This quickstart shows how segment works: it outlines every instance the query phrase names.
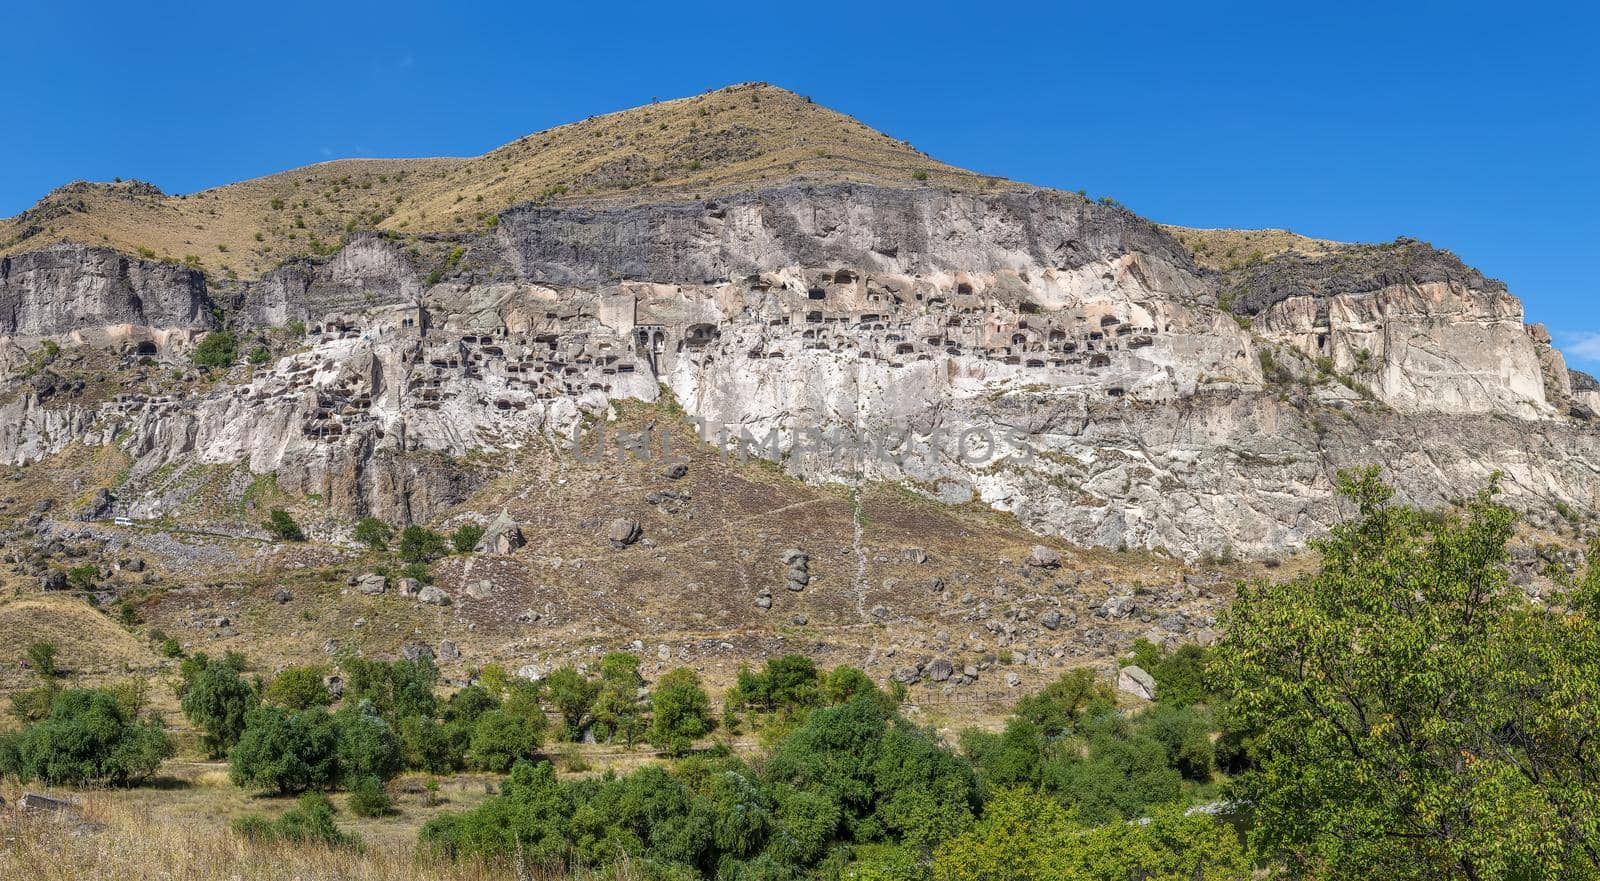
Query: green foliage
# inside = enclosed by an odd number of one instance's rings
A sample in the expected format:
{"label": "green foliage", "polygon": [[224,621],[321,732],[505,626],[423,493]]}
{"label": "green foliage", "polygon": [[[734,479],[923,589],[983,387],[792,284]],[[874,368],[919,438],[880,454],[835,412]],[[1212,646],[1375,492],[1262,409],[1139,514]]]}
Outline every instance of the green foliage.
{"label": "green foliage", "polygon": [[1084,758],[1065,753],[1058,753],[1046,761],[1041,770],[1045,789],[1074,809],[1080,819],[1093,823],[1107,823],[1120,819],[1136,819],[1156,805],[1180,802],[1183,798],[1182,775],[1169,764],[1167,751],[1163,744],[1147,736],[1128,732],[1122,719],[1108,716],[1099,722],[1089,736],[1088,755]]}
{"label": "green foliage", "polygon": [[806,655],[788,654],[768,659],[763,670],[757,673],[741,667],[737,674],[736,685],[728,697],[729,704],[742,709],[746,708],[759,712],[780,712],[788,714],[816,705],[821,700],[820,677],[814,663]]}
{"label": "green foliage", "polygon": [[690,668],[677,668],[662,676],[651,696],[651,719],[647,735],[651,743],[673,755],[684,755],[696,739],[709,733],[714,727],[709,698],[701,686],[698,675]]}
{"label": "green foliage", "polygon": [[401,740],[391,725],[377,714],[375,708],[367,701],[346,704],[333,716],[336,734],[337,777],[347,786],[351,786],[357,781],[370,778],[382,781],[392,778],[402,770],[404,764]]}
{"label": "green foliage", "polygon": [[231,366],[238,358],[238,339],[232,331],[220,330],[208,333],[196,347],[192,354],[191,359],[194,364],[203,368],[226,368]]}
{"label": "green foliage", "polygon": [[1186,816],[1177,811],[1158,811],[1144,823],[1112,823],[1091,827],[1078,824],[1062,807],[1037,791],[1024,788],[1001,791],[986,807],[983,819],[971,830],[941,845],[935,853],[931,876],[938,881],[1102,881],[1106,879],[1140,879],[1146,881],[1245,881],[1253,876],[1251,863],[1233,830],[1203,814]]}
{"label": "green foliage", "polygon": [[1160,703],[1177,706],[1210,703],[1216,696],[1207,668],[1209,661],[1209,650],[1194,644],[1186,644],[1173,651],[1167,651],[1143,638],[1135,639],[1133,647],[1133,663],[1150,673],[1157,683]]}
{"label": "green foliage", "polygon": [[39,676],[46,679],[54,678],[57,674],[56,659],[57,650],[54,642],[44,641],[36,641],[29,644],[27,648],[27,656],[30,668]]}
{"label": "green foliage", "polygon": [[586,678],[571,665],[558,668],[550,673],[544,680],[544,691],[549,700],[561,716],[563,723],[562,736],[569,740],[576,740],[582,733],[599,690],[598,684]]}
{"label": "green foliage", "polygon": [[319,793],[309,793],[300,798],[296,807],[286,812],[275,821],[253,814],[238,818],[231,825],[235,833],[248,840],[259,843],[282,842],[299,845],[314,844],[333,848],[359,846],[359,838],[339,829],[335,817],[335,809],[326,796]]}
{"label": "green foliage", "polygon": [[644,683],[639,673],[640,663],[638,657],[628,653],[617,652],[606,655],[601,664],[599,683],[592,709],[593,721],[592,729],[597,739],[607,742],[613,742],[620,739],[630,747],[645,734],[648,723],[647,705],[639,695]]}
{"label": "green foliage", "polygon": [[445,538],[436,532],[420,525],[411,525],[402,530],[397,547],[397,555],[403,562],[426,564],[448,555],[448,546]]}
{"label": "green foliage", "polygon": [[495,772],[506,772],[519,760],[531,758],[540,745],[540,727],[531,717],[494,709],[483,713],[473,722],[470,742],[466,755],[467,762],[474,768]]}
{"label": "green foliage", "polygon": [[386,550],[389,542],[393,538],[394,532],[390,526],[378,518],[369,516],[358,521],[353,530],[353,538],[358,542],[374,550],[381,551]]}
{"label": "green foliage", "polygon": [[1081,720],[1101,715],[1115,708],[1115,696],[1109,684],[1098,679],[1092,670],[1080,668],[1066,673],[1039,693],[1025,697],[1016,704],[1015,715],[1033,724],[1044,738],[1057,738],[1077,731]]}
{"label": "green foliage", "polygon": [[230,778],[235,785],[245,788],[288,794],[332,787],[338,781],[338,730],[333,718],[322,708],[292,713],[274,705],[264,704],[250,711],[244,733],[229,754]]}
{"label": "green foliage", "polygon": [[1592,566],[1582,584],[1549,604],[1529,605],[1509,582],[1504,564],[1515,515],[1494,501],[1494,483],[1455,517],[1431,516],[1391,503],[1391,492],[1370,469],[1341,475],[1338,487],[1357,512],[1317,545],[1322,564],[1316,573],[1285,583],[1242,586],[1215,663],[1240,727],[1253,731],[1252,766],[1237,782],[1237,793],[1254,811],[1253,840],[1263,852],[1280,853],[1292,873],[1399,879],[1593,877],[1599,874],[1600,792],[1593,784],[1600,748],[1592,733],[1600,728],[1599,571]]}
{"label": "green foliage", "polygon": [[328,671],[319,665],[287,667],[271,680],[262,693],[262,700],[277,704],[292,710],[303,710],[315,706],[328,706],[334,702],[323,681]]}
{"label": "green foliage", "polygon": [[85,564],[67,569],[66,575],[69,585],[78,590],[90,590],[94,588],[100,577],[100,568],[93,564]]}
{"label": "green foliage", "polygon": [[282,509],[272,509],[267,520],[263,524],[263,528],[267,530],[269,534],[282,541],[301,542],[305,540],[305,536],[301,528],[289,513]]}
{"label": "green foliage", "polygon": [[16,733],[0,736],[0,774],[16,778],[25,783],[36,779],[51,785],[123,785],[145,779],[157,770],[163,760],[174,754],[174,745],[157,719],[139,720],[108,691],[92,689],[69,689],[55,694],[48,717]]}
{"label": "green foliage", "polygon": [[382,780],[375,776],[368,776],[357,779],[350,787],[350,793],[348,802],[350,810],[358,816],[368,818],[375,818],[389,815],[394,812],[393,801],[389,796]]}
{"label": "green foliage", "polygon": [[257,366],[266,364],[271,358],[271,352],[267,347],[259,345],[252,349],[248,356],[249,363]]}
{"label": "green foliage", "polygon": [[464,524],[452,532],[450,538],[452,546],[457,553],[469,553],[474,549],[484,533],[484,527],[474,524]]}
{"label": "green foliage", "polygon": [[10,697],[13,715],[24,725],[41,721],[49,716],[58,692],[56,684],[52,681],[42,686],[13,693]]}
{"label": "green foliage", "polygon": [[183,680],[179,688],[180,706],[185,716],[201,733],[202,743],[211,757],[220,758],[238,742],[245,729],[247,716],[259,701],[254,687],[239,675],[239,666],[228,660],[210,660],[203,654],[197,654],[183,662],[179,669]]}

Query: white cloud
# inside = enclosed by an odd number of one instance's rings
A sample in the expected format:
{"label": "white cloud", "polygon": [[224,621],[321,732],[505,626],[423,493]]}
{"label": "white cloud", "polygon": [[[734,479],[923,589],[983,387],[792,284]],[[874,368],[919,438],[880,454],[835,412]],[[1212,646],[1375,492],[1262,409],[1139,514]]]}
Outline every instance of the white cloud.
{"label": "white cloud", "polygon": [[1568,360],[1587,364],[1594,367],[1600,367],[1600,332],[1582,331],[1561,334],[1561,350]]}

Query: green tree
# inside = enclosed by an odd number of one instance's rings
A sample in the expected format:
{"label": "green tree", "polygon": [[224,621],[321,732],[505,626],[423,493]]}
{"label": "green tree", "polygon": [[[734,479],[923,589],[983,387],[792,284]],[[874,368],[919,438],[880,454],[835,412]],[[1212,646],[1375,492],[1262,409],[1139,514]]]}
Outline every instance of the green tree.
{"label": "green tree", "polygon": [[592,709],[594,721],[593,730],[598,739],[608,742],[620,739],[630,747],[643,735],[647,726],[647,704],[639,695],[645,684],[639,673],[640,661],[638,657],[629,653],[615,652],[605,656],[601,663],[599,684]]}
{"label": "green tree", "polygon": [[408,563],[419,564],[430,563],[446,555],[448,550],[445,538],[438,533],[420,525],[411,525],[402,530],[397,547],[397,553],[400,559]]}
{"label": "green tree", "polygon": [[540,728],[531,718],[496,709],[488,711],[479,716],[473,724],[470,743],[465,759],[475,768],[495,772],[506,772],[519,760],[531,758],[540,745]]}
{"label": "green tree", "polygon": [[57,675],[56,660],[57,649],[54,643],[47,641],[36,641],[29,644],[27,648],[27,655],[30,668],[39,676],[47,680],[52,679]]}
{"label": "green tree", "polygon": [[1291,874],[1396,879],[1589,877],[1600,875],[1600,790],[1593,783],[1600,760],[1600,629],[1590,588],[1600,588],[1600,576],[1592,566],[1583,584],[1548,605],[1532,606],[1511,586],[1503,563],[1515,516],[1494,500],[1494,483],[1455,515],[1440,516],[1391,503],[1391,492],[1370,469],[1340,476],[1339,490],[1356,512],[1315,546],[1322,559],[1317,572],[1289,582],[1242,585],[1214,666],[1241,724],[1254,730],[1253,767],[1237,781],[1236,793],[1254,814],[1253,839],[1262,852],[1281,853]]}
{"label": "green tree", "polygon": [[288,667],[271,679],[262,694],[262,700],[278,704],[292,710],[303,710],[315,706],[328,706],[334,701],[324,682],[328,670],[320,665]]}
{"label": "green tree", "polygon": [[267,520],[263,524],[263,528],[267,530],[269,534],[282,541],[299,542],[305,541],[305,535],[300,526],[288,512],[282,509],[272,509]]}
{"label": "green tree", "polygon": [[121,785],[146,779],[157,770],[164,759],[174,755],[174,745],[157,720],[140,721],[109,692],[96,689],[70,689],[56,693],[49,717],[16,733],[0,736],[0,773],[28,782],[37,779],[52,785]]}
{"label": "green tree", "polygon": [[332,787],[338,780],[338,731],[333,719],[322,707],[293,714],[277,706],[266,704],[251,710],[245,731],[229,755],[231,781],[239,787],[288,794]]}
{"label": "green tree", "polygon": [[662,676],[651,695],[651,720],[648,731],[648,737],[651,743],[673,755],[684,755],[696,739],[709,733],[714,727],[709,698],[701,686],[698,675],[690,668],[677,668]]}
{"label": "green tree", "polygon": [[391,725],[377,714],[375,709],[368,701],[354,704],[347,703],[333,717],[337,737],[336,750],[338,775],[347,787],[360,779],[373,778],[383,782],[401,772],[404,764],[401,740]]}
{"label": "green tree", "polygon": [[358,542],[374,550],[381,551],[386,550],[389,542],[393,537],[393,529],[383,521],[375,517],[368,516],[358,521],[353,530],[353,538]]}
{"label": "green tree", "polygon": [[571,665],[558,668],[550,673],[544,680],[544,693],[563,719],[563,736],[569,740],[575,740],[581,735],[598,692],[598,684],[586,678]]}
{"label": "green tree", "polygon": [[1176,810],[1157,811],[1144,823],[1111,823],[1095,827],[1080,826],[1059,804],[1030,788],[1004,790],[987,804],[983,818],[971,830],[940,845],[935,854],[931,874],[936,881],[1101,881],[1105,879],[1142,879],[1146,881],[1245,881],[1253,876],[1251,862],[1232,829],[1204,814],[1187,816]]}
{"label": "green tree", "polygon": [[239,669],[229,660],[211,660],[202,654],[197,654],[180,666],[180,675],[188,671],[180,690],[180,706],[186,718],[201,731],[203,745],[211,757],[220,758],[238,741],[245,729],[247,716],[259,701],[254,687],[239,675]]}

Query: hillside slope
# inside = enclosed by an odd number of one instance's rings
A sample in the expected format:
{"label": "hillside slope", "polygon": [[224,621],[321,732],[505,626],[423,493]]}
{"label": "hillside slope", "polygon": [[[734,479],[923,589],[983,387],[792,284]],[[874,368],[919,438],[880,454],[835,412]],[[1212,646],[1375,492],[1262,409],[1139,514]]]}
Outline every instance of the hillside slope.
{"label": "hillside slope", "polygon": [[718,196],[791,182],[853,182],[889,186],[929,186],[977,190],[1003,188],[1012,184],[945,165],[855,120],[776,86],[751,83],[607,114],[532,134],[476,158],[352,159],[322,163],[185,195],[167,195],[143,182],[74,183],[55,190],[22,215],[0,221],[0,254],[26,252],[64,241],[112,248],[127,254],[183,262],[223,277],[254,277],[296,256],[330,254],[353,232],[375,230],[404,234],[481,232],[504,209],[524,202],[634,204]]}

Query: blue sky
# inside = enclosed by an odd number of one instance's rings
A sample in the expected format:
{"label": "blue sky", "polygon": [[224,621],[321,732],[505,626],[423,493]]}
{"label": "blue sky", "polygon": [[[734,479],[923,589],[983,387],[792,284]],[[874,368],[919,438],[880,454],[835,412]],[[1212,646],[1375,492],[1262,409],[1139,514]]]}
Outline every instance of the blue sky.
{"label": "blue sky", "polygon": [[68,180],[138,177],[180,193],[335,157],[476,155],[523,134],[590,115],[748,80],[764,80],[801,92],[955,164],[1028,182],[1111,195],[1154,220],[1198,226],[1279,227],[1340,240],[1387,240],[1404,233],[1452,249],[1523,297],[1530,320],[1547,323],[1575,363],[1600,369],[1600,314],[1593,308],[1600,243],[1600,11],[1579,3],[1063,3],[547,4],[402,2],[314,4],[8,3],[0,70],[8,83],[0,127],[0,214],[11,215]]}

